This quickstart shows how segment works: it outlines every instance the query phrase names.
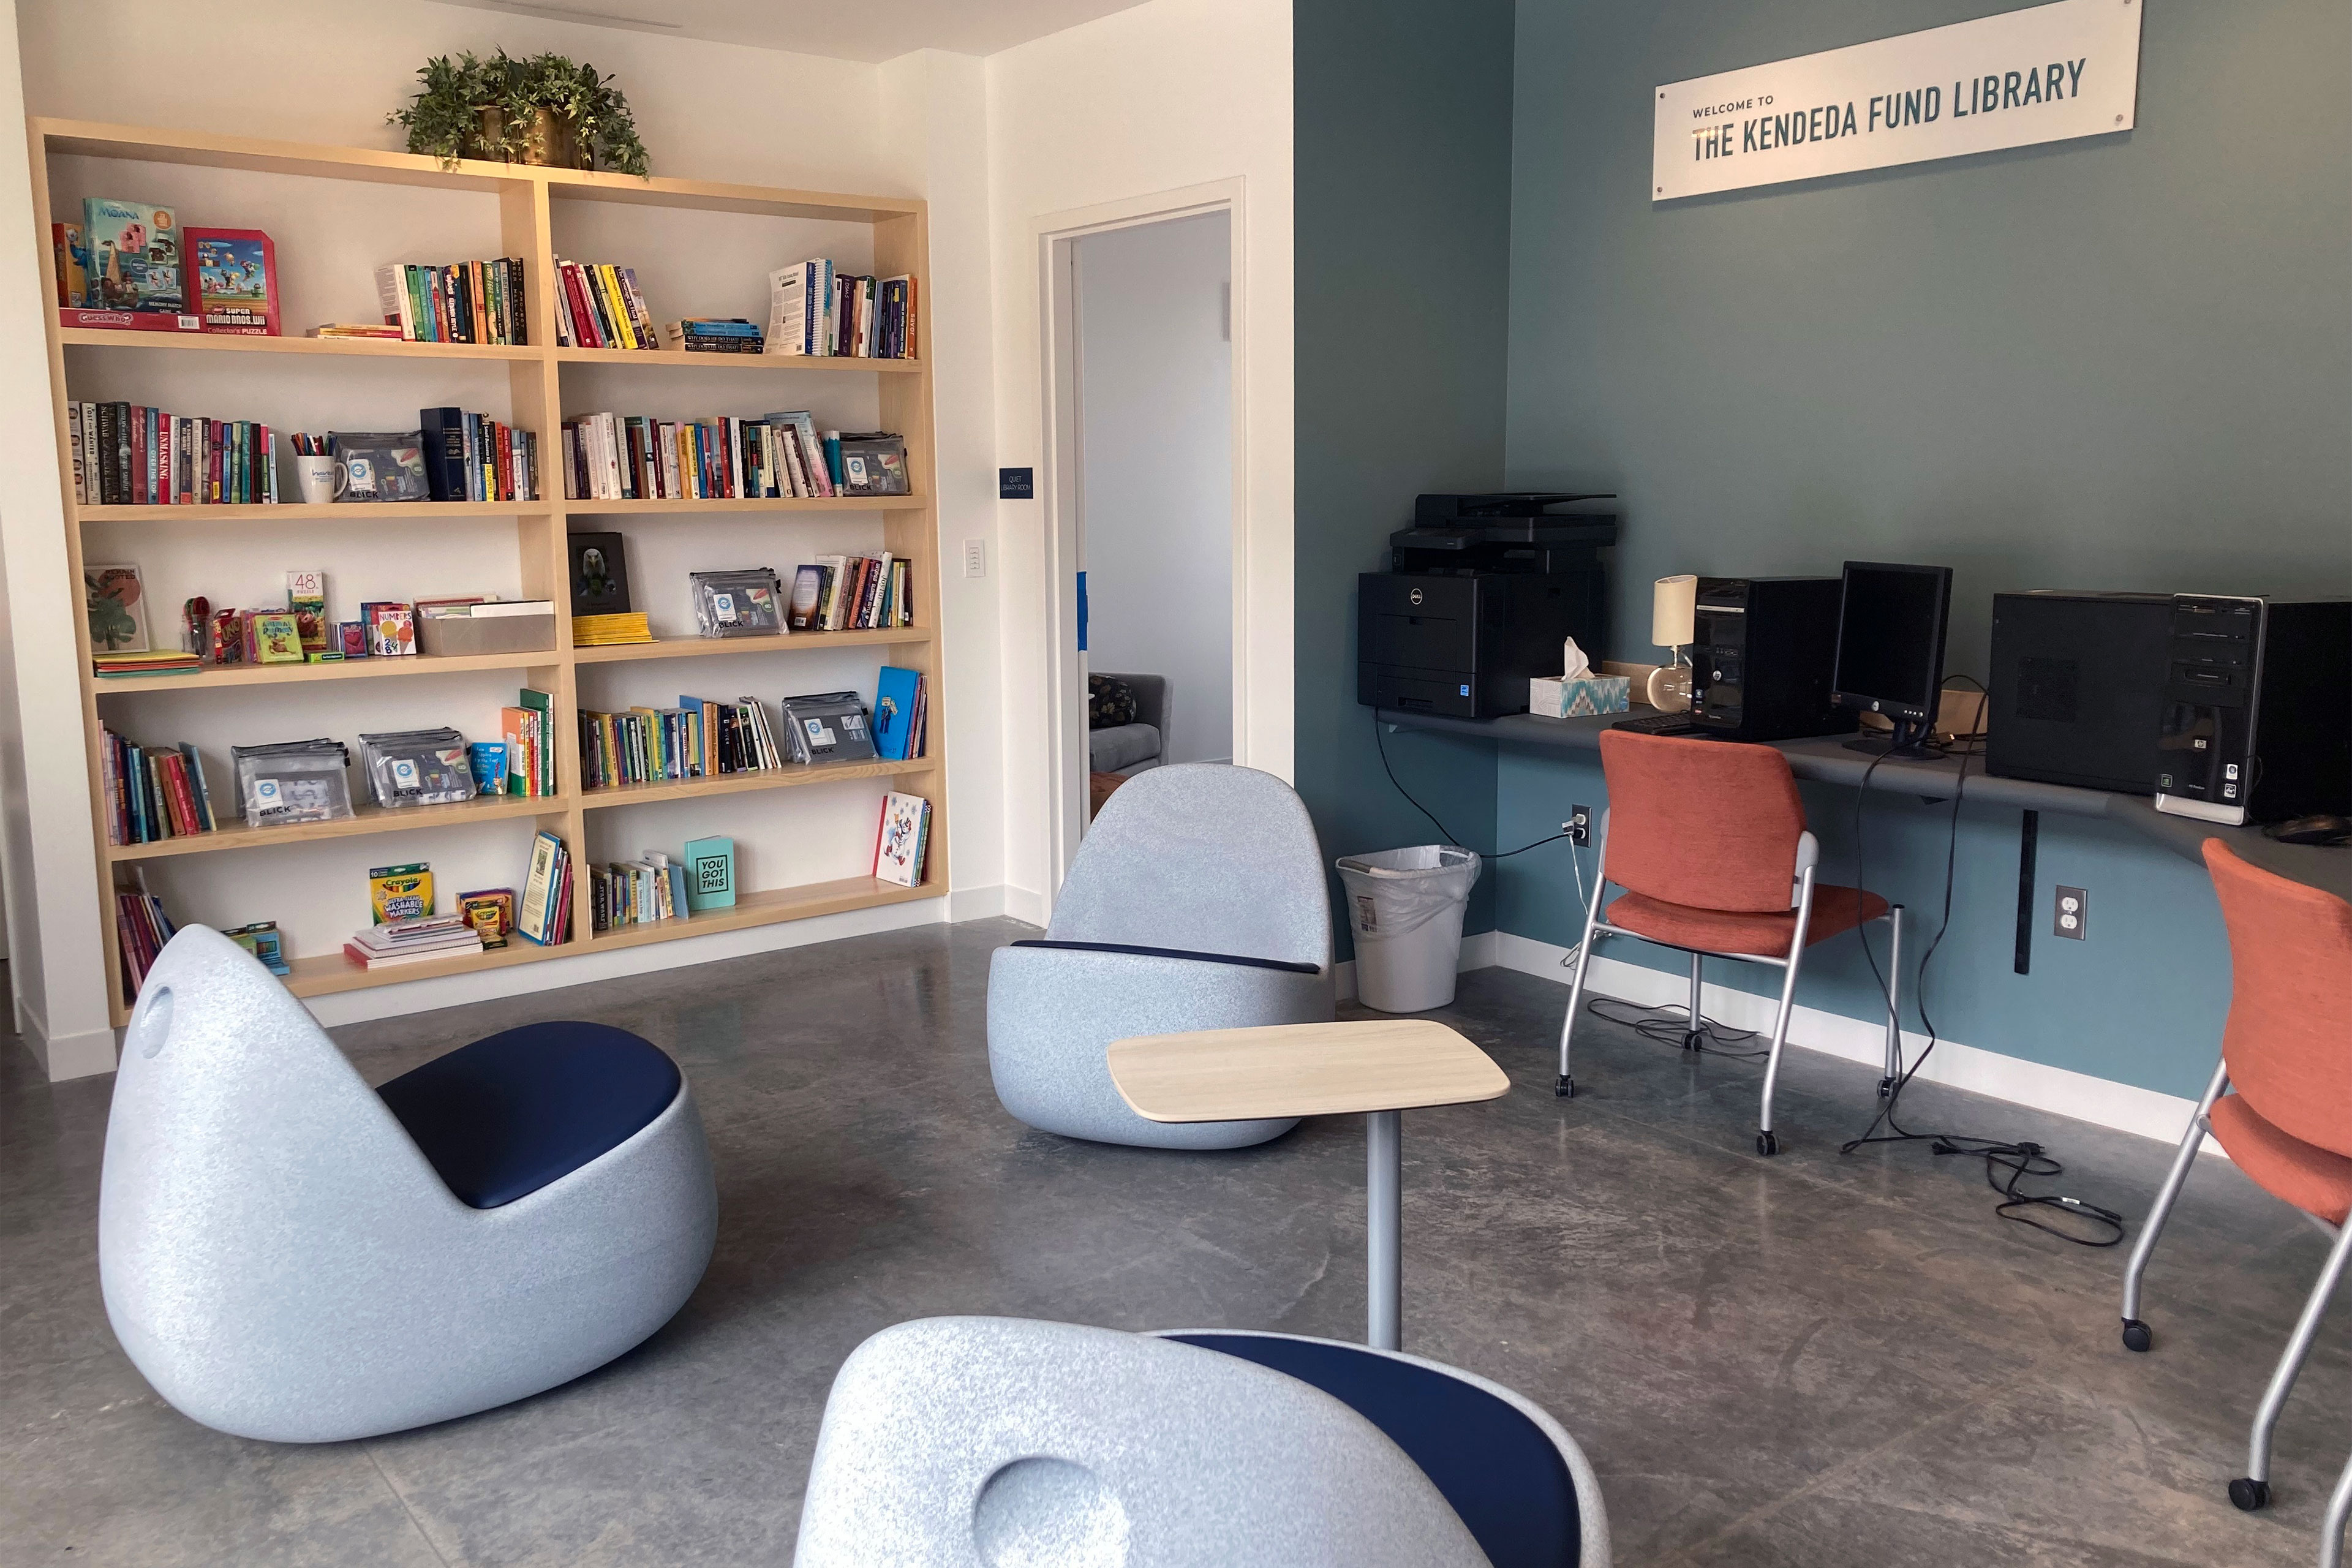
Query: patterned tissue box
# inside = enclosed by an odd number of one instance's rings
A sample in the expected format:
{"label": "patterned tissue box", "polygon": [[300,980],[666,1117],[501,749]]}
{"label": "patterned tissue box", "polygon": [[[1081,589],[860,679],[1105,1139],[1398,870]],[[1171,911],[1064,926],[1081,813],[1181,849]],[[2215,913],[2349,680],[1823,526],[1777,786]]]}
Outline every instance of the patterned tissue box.
{"label": "patterned tissue box", "polygon": [[1574,679],[1536,678],[1530,681],[1530,711],[1536,715],[1559,718],[1622,712],[1630,710],[1630,676],[1591,676]]}

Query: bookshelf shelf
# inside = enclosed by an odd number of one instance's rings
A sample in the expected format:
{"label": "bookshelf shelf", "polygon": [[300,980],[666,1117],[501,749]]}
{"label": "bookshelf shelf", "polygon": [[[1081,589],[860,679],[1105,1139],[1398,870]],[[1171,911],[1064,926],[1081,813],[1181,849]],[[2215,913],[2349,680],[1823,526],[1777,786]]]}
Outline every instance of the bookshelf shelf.
{"label": "bookshelf shelf", "polygon": [[934,634],[925,626],[797,633],[770,637],[719,638],[699,637],[659,639],[647,643],[604,645],[575,647],[572,651],[575,664],[594,664],[769,652],[814,653],[835,648],[929,644]]}
{"label": "bookshelf shelf", "polygon": [[849,511],[876,512],[923,510],[930,504],[928,497],[919,496],[875,496],[804,500],[770,498],[754,500],[572,500],[562,503],[572,516],[690,514],[706,513],[822,513]]}
{"label": "bookshelf shelf", "polygon": [[523,669],[557,663],[556,650],[545,650],[466,656],[375,658],[320,664],[245,665],[195,669],[185,673],[98,678],[97,695],[102,698],[119,693],[218,689],[356,679],[435,676],[501,669]]}
{"label": "bookshelf shelf", "polygon": [[437,361],[466,360],[530,362],[542,357],[537,348],[499,345],[421,342],[360,338],[320,339],[237,335],[230,333],[180,332],[79,328],[59,330],[63,346],[142,350],[186,350],[265,354],[331,355]]}
{"label": "bookshelf shelf", "polygon": [[[334,837],[369,836],[510,818],[562,815],[573,803],[569,795],[543,796],[489,796],[461,804],[387,809],[369,805],[357,807],[352,817],[267,828],[231,825],[205,833],[147,843],[107,847],[110,860],[121,862],[298,843]],[[228,804],[227,780],[214,791],[215,810]]]}
{"label": "bookshelf shelf", "polygon": [[284,503],[273,505],[195,504],[162,506],[70,505],[80,522],[230,523],[257,521],[429,521],[488,518],[545,517],[551,513],[552,503],[542,501],[425,502],[398,503]]}
{"label": "bookshelf shelf", "polygon": [[[569,367],[621,364],[717,373],[778,372],[854,378],[836,386],[876,399],[875,418],[905,437],[914,495],[810,500],[564,500],[345,505],[67,506],[68,588],[79,595],[88,524],[232,525],[205,542],[233,571],[258,566],[256,524],[272,525],[268,565],[278,566],[283,526],[340,523],[401,541],[425,587],[448,589],[435,572],[510,541],[521,593],[557,601],[557,647],[527,653],[244,667],[100,679],[85,663],[80,686],[109,990],[115,1024],[128,1022],[112,910],[118,875],[144,861],[479,823],[516,822],[558,835],[578,872],[568,941],[549,949],[517,939],[494,952],[368,972],[341,956],[342,929],[324,953],[317,930],[289,931],[291,991],[309,997],[944,896],[949,858],[942,646],[931,626],[801,634],[757,643],[694,637],[589,647],[569,647],[567,532],[607,517],[671,519],[866,515],[883,550],[911,563],[914,602],[929,614],[940,590],[929,361],[572,349],[555,344],[555,203],[593,202],[639,207],[640,256],[689,243],[662,213],[714,213],[866,226],[875,273],[912,277],[917,300],[929,302],[927,209],[919,200],[463,161],[453,166],[405,153],[74,121],[30,121],[35,210],[50,213],[50,160],[76,156],[497,196],[499,254],[523,258],[530,345],[485,345],[72,329],[45,311],[59,476],[70,498],[69,374],[119,374],[128,363],[93,351],[124,350],[164,355],[182,374],[298,376],[305,356],[325,356],[341,376],[368,377],[367,359],[503,365],[512,425],[539,432],[555,453]],[[109,846],[101,697],[142,693],[166,704],[172,695],[339,681],[333,731],[346,740],[386,722],[408,689],[374,684],[378,679],[508,670],[549,694],[559,782],[577,785],[581,669],[644,661],[860,647],[890,650],[889,660],[921,670],[929,685],[931,755],[915,762],[831,765],[394,811],[363,806],[350,819],[266,830],[231,824],[215,832],[144,845]],[[584,889],[590,811],[633,804],[741,794],[744,832],[790,835],[796,815],[824,808],[785,794],[797,785],[861,780],[921,790],[933,806],[926,882],[909,890],[864,877],[747,894],[730,910],[596,934]],[[212,704],[138,715],[216,753],[225,746],[204,729]],[[763,279],[775,257],[755,247],[740,262],[746,275]],[[215,809],[235,808],[224,767],[213,765]],[[41,247],[45,298],[55,298],[54,258]],[[374,247],[388,255],[407,242],[388,227]],[[547,482],[560,489],[560,464],[542,464]],[[282,254],[304,237],[275,232]]]}
{"label": "bookshelf shelf", "polygon": [[558,364],[622,364],[644,367],[693,368],[698,370],[875,372],[917,375],[924,369],[919,361],[839,356],[732,353],[703,352],[558,348],[553,353]]}
{"label": "bookshelf shelf", "polygon": [[643,803],[779,789],[859,779],[905,777],[933,772],[937,761],[929,757],[908,762],[877,761],[873,763],[793,764],[781,768],[697,778],[588,788],[581,792],[581,803],[586,810]]}

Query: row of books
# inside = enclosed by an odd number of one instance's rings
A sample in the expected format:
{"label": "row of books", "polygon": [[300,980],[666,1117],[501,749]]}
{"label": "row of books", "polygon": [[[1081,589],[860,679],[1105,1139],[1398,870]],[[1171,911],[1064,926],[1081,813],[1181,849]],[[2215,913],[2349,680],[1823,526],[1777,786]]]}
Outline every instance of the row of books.
{"label": "row of books", "polygon": [[534,432],[515,429],[488,416],[452,406],[419,410],[427,482],[433,501],[533,500],[539,499],[539,457]]}
{"label": "row of books", "polygon": [[217,826],[200,754],[192,743],[153,747],[139,747],[110,730],[101,728],[102,787],[108,808],[109,842],[113,845],[143,844],[213,831]]}
{"label": "row of books", "polygon": [[909,358],[914,356],[915,285],[910,275],[884,278],[838,273],[830,260],[812,259],[771,273],[771,318],[767,334],[768,353],[827,357]]}
{"label": "row of books", "polygon": [[688,318],[665,323],[664,335],[669,349],[684,352],[746,353],[754,354],[764,353],[764,334],[756,323],[741,318]]}
{"label": "row of books", "polygon": [[653,852],[638,862],[607,864],[592,871],[592,925],[594,931],[682,918],[690,913],[685,867],[661,852]]}
{"label": "row of books", "polygon": [[258,423],[180,416],[154,408],[119,402],[68,404],[68,441],[74,500],[83,505],[277,504],[278,490],[271,427]]}
{"label": "row of books", "polygon": [[790,630],[832,631],[913,626],[910,563],[885,552],[877,557],[827,555],[798,569],[789,611]]}
{"label": "row of books", "polygon": [[377,923],[359,929],[343,946],[344,956],[367,971],[480,953],[486,945],[481,932],[462,912],[446,915],[423,915]]}
{"label": "row of books", "polygon": [[808,411],[772,412],[754,420],[726,416],[681,423],[605,412],[583,415],[563,424],[565,500],[830,499],[837,493],[823,441]]}
{"label": "row of books", "polygon": [[527,797],[553,795],[558,790],[551,699],[547,692],[523,688],[516,704],[501,710],[501,731],[506,748],[506,794]]}
{"label": "row of books", "polygon": [[569,850],[555,834],[542,829],[535,836],[525,886],[516,911],[517,931],[530,941],[544,945],[559,945],[569,940],[573,878]]}
{"label": "row of books", "polygon": [[386,326],[397,326],[404,341],[520,346],[529,344],[525,265],[522,258],[500,258],[450,265],[390,264],[376,269],[380,308]]}
{"label": "row of books", "polygon": [[146,890],[143,881],[134,875],[132,883],[127,886],[118,885],[115,892],[117,930],[122,961],[123,1000],[128,1003],[135,1000],[150,968],[177,929],[164,910],[161,899]]}
{"label": "row of books", "polygon": [[661,342],[631,268],[605,264],[576,263],[559,259],[556,263],[560,293],[555,314],[558,343],[562,346],[600,349],[657,350]]}
{"label": "row of books", "polygon": [[584,711],[579,716],[583,787],[594,788],[774,770],[786,765],[763,705],[747,696],[730,703],[682,696],[677,708],[637,708],[615,712]]}

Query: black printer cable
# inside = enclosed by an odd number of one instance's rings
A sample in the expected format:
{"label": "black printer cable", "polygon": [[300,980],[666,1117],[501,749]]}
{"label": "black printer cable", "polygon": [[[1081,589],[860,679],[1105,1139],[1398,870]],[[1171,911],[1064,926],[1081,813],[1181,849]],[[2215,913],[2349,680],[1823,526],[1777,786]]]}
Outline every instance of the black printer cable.
{"label": "black printer cable", "polygon": [[[1469,847],[1402,785],[1396,776],[1386,754],[1383,728],[1376,708],[1372,712],[1376,745],[1385,772],[1392,787],[1437,828],[1445,845],[1465,848]],[[1509,858],[1549,844],[1564,841],[1572,837],[1565,832],[1537,840],[1516,849],[1481,856],[1486,860]]]}

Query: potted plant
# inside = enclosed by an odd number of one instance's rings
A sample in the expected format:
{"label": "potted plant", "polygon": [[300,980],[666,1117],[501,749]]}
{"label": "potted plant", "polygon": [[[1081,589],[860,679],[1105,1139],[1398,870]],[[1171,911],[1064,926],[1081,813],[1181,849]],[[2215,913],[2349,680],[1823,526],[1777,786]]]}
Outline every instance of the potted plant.
{"label": "potted plant", "polygon": [[406,107],[388,118],[409,128],[409,151],[437,156],[446,165],[467,156],[529,164],[614,170],[641,176],[648,174],[648,160],[625,95],[595,68],[551,52],[518,59],[500,49],[487,61],[468,54],[432,58],[418,73],[424,90]]}

